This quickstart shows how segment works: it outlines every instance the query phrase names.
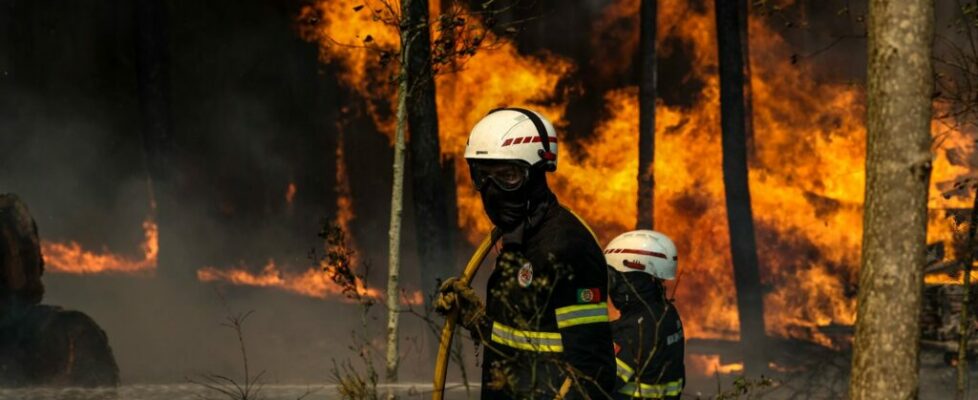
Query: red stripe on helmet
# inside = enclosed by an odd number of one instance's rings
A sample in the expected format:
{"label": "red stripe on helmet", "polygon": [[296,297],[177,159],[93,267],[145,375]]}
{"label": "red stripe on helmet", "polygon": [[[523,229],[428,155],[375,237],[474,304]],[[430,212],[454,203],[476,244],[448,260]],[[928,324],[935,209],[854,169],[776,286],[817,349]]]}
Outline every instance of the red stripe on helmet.
{"label": "red stripe on helmet", "polygon": [[512,144],[513,140],[512,138],[508,138],[510,139],[506,139],[502,145],[503,147],[508,146]]}
{"label": "red stripe on helmet", "polygon": [[614,249],[606,251],[607,252],[633,254],[650,256],[659,258],[668,259],[668,258],[665,254],[657,252],[649,251],[634,249]]}

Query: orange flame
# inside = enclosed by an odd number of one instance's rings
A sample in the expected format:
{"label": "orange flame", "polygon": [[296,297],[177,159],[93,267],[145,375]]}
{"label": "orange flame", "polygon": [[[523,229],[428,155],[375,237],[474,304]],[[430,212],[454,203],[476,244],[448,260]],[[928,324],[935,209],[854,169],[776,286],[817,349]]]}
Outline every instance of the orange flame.
{"label": "orange flame", "polygon": [[100,253],[86,250],[76,241],[68,241],[67,243],[42,241],[42,252],[47,270],[57,273],[78,274],[119,273],[144,273],[153,272],[156,268],[159,248],[158,241],[158,227],[151,215],[143,221],[144,241],[141,246],[143,258],[136,260],[104,250]]}
{"label": "orange flame", "polygon": [[[254,273],[244,266],[227,269],[221,269],[209,266],[197,270],[197,280],[204,282],[225,282],[236,285],[271,288],[277,289],[309,297],[321,299],[342,299],[346,302],[350,300],[342,291],[340,287],[331,281],[329,272],[324,272],[320,267],[311,267],[300,273],[287,272],[278,266],[274,260],[269,260],[259,273]],[[361,282],[357,282],[357,291],[359,295],[373,299],[381,299],[383,295],[381,291],[374,288],[364,288]],[[405,294],[401,301],[406,304],[417,305],[423,303],[422,293],[418,291]]]}
{"label": "orange flame", "polygon": [[[767,332],[772,335],[810,340],[828,346],[833,344],[818,328],[830,324],[852,325],[855,315],[854,289],[859,262],[865,177],[864,91],[860,86],[816,81],[812,65],[791,63],[792,49],[762,18],[750,19],[754,141],[750,180],[763,282],[772,289],[765,296]],[[703,83],[693,106],[684,107],[661,103],[656,108],[655,220],[658,229],[674,237],[682,258],[677,302],[689,337],[737,339],[738,325],[725,207],[719,121],[719,99],[714,20],[710,6],[700,9],[679,1],[659,3],[659,38],[672,38],[690,47],[691,68],[685,78]],[[572,147],[562,145],[558,170],[551,178],[551,186],[562,202],[585,217],[604,241],[633,227],[636,219],[638,106],[636,87],[616,90],[605,94],[606,119],[598,124],[593,135]],[[522,55],[513,43],[502,39],[496,48],[478,51],[459,73],[436,76],[441,148],[445,154],[457,155],[463,152],[468,130],[489,110],[500,105],[527,106],[539,110],[560,127],[564,125],[566,104],[551,102],[559,80],[576,68],[573,62],[553,55]],[[397,36],[393,29],[353,10],[358,1],[321,0],[303,13],[320,11],[324,21],[308,28],[303,37],[320,42],[322,60],[341,66],[340,80],[367,99],[389,100],[393,93],[375,58],[358,46],[367,35],[386,46],[396,46]],[[472,243],[490,229],[461,157],[456,157],[459,225]],[[618,29],[598,37],[617,38],[615,46],[636,47],[638,0],[617,0],[607,7],[596,29]],[[971,172],[941,151],[936,152],[930,208],[968,207],[966,199],[941,197],[936,186]],[[942,139],[935,150],[956,149],[971,152],[974,146],[968,133],[945,129],[935,122],[934,133]],[[600,57],[599,74],[613,74],[632,61],[633,49],[623,57]],[[944,221],[933,217],[930,224],[929,240],[945,240],[951,237]],[[389,136],[392,132],[390,121],[378,121],[378,128]],[[606,19],[632,19],[632,24],[621,25]]]}
{"label": "orange flame", "polygon": [[[941,273],[925,275],[925,284],[930,285],[964,285],[964,272],[960,272],[954,275]],[[978,269],[973,269],[971,273],[971,281],[972,285],[978,284]]]}
{"label": "orange flame", "polygon": [[[351,289],[354,293],[344,293],[343,287],[332,280],[340,266],[326,264],[323,260],[318,267],[311,267],[300,273],[287,272],[289,268],[284,271],[278,267],[274,260],[270,259],[259,273],[255,273],[245,266],[226,269],[209,266],[197,270],[197,280],[204,282],[225,282],[236,285],[273,288],[320,299],[341,299],[349,301],[356,296],[377,300],[381,298],[382,293],[374,288],[368,288],[360,278],[356,278]],[[352,203],[350,183],[347,171],[344,150],[344,139],[341,126],[337,139],[335,156],[336,164],[336,203],[337,213],[334,222],[344,233],[350,247],[355,248],[350,232],[350,224],[355,216]],[[401,299],[407,304],[423,304],[423,297],[420,292],[413,292]],[[289,203],[296,190],[294,183],[290,183],[285,197]],[[356,265],[355,251],[347,262]]]}
{"label": "orange flame", "polygon": [[743,363],[740,362],[727,364],[722,364],[719,355],[709,355],[689,354],[685,361],[686,368],[691,371],[695,371],[703,375],[708,376],[716,374],[724,375],[729,374],[742,373],[744,368]]}

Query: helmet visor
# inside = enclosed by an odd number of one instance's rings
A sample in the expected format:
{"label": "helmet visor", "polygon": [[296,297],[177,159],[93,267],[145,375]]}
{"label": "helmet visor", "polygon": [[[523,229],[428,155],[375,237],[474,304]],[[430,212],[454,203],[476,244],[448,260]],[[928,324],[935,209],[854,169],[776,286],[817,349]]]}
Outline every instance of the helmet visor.
{"label": "helmet visor", "polygon": [[470,170],[475,187],[478,191],[482,191],[490,181],[494,182],[499,188],[505,191],[514,191],[518,189],[528,180],[530,170],[526,167],[515,163],[507,162],[495,162],[479,161],[470,163]]}

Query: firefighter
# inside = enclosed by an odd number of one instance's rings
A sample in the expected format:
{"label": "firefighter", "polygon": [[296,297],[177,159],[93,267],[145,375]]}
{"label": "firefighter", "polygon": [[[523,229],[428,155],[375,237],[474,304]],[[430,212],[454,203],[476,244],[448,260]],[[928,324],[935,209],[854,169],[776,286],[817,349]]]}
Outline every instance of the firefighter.
{"label": "firefighter", "polygon": [[557,138],[555,129],[546,118],[535,112],[518,108],[505,108],[492,111],[475,125],[470,134],[465,153],[475,187],[479,193],[488,218],[502,232],[500,254],[488,279],[485,304],[471,288],[450,277],[441,285],[436,307],[442,314],[458,308],[460,322],[483,346],[482,399],[555,398],[563,385],[570,385],[565,399],[607,399],[615,385],[615,366],[611,333],[607,310],[607,271],[599,245],[584,223],[557,201],[547,184],[546,173],[556,170]]}
{"label": "firefighter", "polygon": [[678,259],[675,245],[667,235],[651,230],[636,230],[619,235],[608,244],[604,252],[610,275],[610,297],[612,303],[622,314],[613,324],[618,381],[615,392],[616,399],[679,399],[685,383],[684,350],[684,338],[682,325],[678,312],[670,299],[666,297],[663,281],[675,279]]}

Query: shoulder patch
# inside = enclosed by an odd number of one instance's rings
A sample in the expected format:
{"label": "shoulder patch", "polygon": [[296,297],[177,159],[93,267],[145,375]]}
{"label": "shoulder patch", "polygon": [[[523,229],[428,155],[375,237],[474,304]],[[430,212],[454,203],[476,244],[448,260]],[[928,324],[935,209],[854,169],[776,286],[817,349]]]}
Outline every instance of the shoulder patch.
{"label": "shoulder patch", "polygon": [[585,304],[599,303],[601,298],[601,293],[600,288],[584,288],[582,289],[578,289],[576,299],[578,303]]}

